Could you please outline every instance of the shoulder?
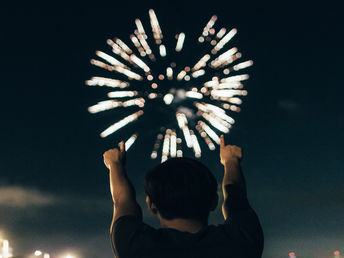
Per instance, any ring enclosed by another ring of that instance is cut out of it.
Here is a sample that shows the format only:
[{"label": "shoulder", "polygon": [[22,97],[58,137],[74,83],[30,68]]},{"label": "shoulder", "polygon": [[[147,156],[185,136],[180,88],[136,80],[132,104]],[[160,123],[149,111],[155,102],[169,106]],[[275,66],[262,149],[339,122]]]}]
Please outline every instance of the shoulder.
[{"label": "shoulder", "polygon": [[111,240],[113,251],[118,255],[124,255],[138,251],[143,247],[153,241],[157,234],[157,230],[143,222],[142,219],[132,215],[126,215],[118,218],[115,222],[111,232]]},{"label": "shoulder", "polygon": [[258,217],[255,212],[252,208],[250,208],[232,212],[227,219],[223,224],[219,225],[223,230],[226,235],[233,241],[240,246],[245,247],[261,255],[263,249],[264,243],[264,237],[262,228]]}]

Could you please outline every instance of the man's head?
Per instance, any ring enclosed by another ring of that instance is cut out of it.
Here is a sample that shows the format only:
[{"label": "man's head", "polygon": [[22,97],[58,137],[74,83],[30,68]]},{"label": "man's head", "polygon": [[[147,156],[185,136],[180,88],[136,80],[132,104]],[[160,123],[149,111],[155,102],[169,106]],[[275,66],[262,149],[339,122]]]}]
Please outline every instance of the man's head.
[{"label": "man's head", "polygon": [[176,218],[193,219],[204,221],[208,218],[209,212],[215,209],[218,201],[217,188],[217,182],[214,176],[207,167],[198,161],[188,158],[172,158],[158,165],[149,171],[146,175],[144,184],[148,205],[153,204],[154,208],[150,209],[155,213],[159,212],[160,216],[168,220]]}]

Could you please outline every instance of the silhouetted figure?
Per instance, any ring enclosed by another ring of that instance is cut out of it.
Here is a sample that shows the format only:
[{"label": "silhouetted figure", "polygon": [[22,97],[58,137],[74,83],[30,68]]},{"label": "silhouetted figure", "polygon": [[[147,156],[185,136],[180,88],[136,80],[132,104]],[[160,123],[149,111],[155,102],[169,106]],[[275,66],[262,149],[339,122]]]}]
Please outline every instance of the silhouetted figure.
[{"label": "silhouetted figure", "polygon": [[120,148],[111,149],[104,153],[104,161],[110,172],[110,185],[114,206],[113,218],[110,230],[112,246],[117,258],[130,258],[134,257],[147,258],[236,258],[243,257],[252,258],[261,257],[263,249],[263,233],[258,218],[248,202],[246,195],[246,187],[240,164],[242,157],[242,151],[240,147],[225,144],[223,135],[221,136],[220,153],[220,159],[224,167],[224,175],[222,183],[223,199],[222,210],[225,221],[219,225],[208,225],[209,212],[215,210],[218,202],[217,183],[215,178],[208,168],[198,161],[188,158],[172,158],[150,170],[145,177],[145,184],[146,202],[149,209],[160,220],[161,229],[156,229],[142,222],[142,211],[136,200],[135,191],[126,174],[125,167],[125,151],[124,142],[120,142]]}]

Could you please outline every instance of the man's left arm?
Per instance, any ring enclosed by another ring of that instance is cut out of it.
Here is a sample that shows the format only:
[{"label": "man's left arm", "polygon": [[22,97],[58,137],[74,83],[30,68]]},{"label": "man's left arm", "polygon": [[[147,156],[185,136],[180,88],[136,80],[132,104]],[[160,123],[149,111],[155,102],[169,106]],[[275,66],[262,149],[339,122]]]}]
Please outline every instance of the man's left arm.
[{"label": "man's left arm", "polygon": [[135,190],[126,173],[125,168],[126,156],[125,145],[123,141],[121,141],[119,150],[118,148],[111,149],[105,152],[103,156],[105,165],[109,169],[110,173],[110,188],[113,201],[114,204],[113,209],[113,217],[110,229],[111,233],[116,220],[121,217],[127,215],[132,215],[138,217],[141,221],[142,217],[142,211],[139,205],[136,200],[136,195]]}]

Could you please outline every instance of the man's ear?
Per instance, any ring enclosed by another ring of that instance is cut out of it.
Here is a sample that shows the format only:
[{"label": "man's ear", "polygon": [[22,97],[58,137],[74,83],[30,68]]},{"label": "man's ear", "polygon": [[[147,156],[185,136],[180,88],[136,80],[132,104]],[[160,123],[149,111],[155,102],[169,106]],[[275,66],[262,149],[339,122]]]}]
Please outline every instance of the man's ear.
[{"label": "man's ear", "polygon": [[211,204],[210,211],[214,211],[216,208],[218,204],[219,197],[217,193],[216,192],[216,196],[214,196],[214,197]]},{"label": "man's ear", "polygon": [[158,211],[154,203],[152,203],[150,198],[147,194],[146,197],[146,203],[148,208],[153,214],[157,214],[157,210]]}]

